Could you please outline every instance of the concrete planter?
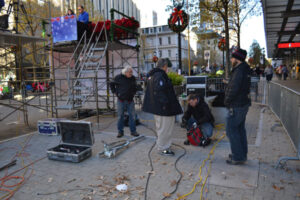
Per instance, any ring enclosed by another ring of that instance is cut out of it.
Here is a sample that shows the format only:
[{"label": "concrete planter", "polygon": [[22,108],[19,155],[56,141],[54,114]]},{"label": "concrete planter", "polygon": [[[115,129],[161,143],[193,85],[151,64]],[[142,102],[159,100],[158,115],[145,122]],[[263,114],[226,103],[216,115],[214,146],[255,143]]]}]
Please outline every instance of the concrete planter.
[{"label": "concrete planter", "polygon": [[183,92],[183,88],[184,89],[182,85],[177,85],[173,86],[174,88],[174,89],[176,96],[180,96]]}]

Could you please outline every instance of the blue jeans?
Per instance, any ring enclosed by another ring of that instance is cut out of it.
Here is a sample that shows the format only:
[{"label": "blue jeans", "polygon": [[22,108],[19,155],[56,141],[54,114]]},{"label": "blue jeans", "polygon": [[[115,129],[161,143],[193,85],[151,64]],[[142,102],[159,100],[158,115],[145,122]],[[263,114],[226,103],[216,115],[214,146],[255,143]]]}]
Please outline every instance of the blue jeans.
[{"label": "blue jeans", "polygon": [[124,133],[124,112],[127,111],[129,116],[129,125],[131,133],[136,133],[135,115],[135,111],[134,102],[132,101],[130,102],[126,100],[125,100],[121,102],[118,98],[117,105],[118,123],[118,132],[120,133]]},{"label": "blue jeans", "polygon": [[[213,133],[213,127],[211,123],[204,123],[200,125],[200,128],[203,135],[207,138],[211,137]],[[187,129],[189,130],[192,127],[193,123],[197,122],[192,116],[188,121]]]},{"label": "blue jeans", "polygon": [[247,138],[245,126],[246,116],[249,109],[249,105],[246,105],[242,107],[237,107],[228,109],[228,114],[226,120],[226,134],[229,139],[232,155],[232,159],[236,161],[242,161],[247,160],[248,146],[247,142]]}]

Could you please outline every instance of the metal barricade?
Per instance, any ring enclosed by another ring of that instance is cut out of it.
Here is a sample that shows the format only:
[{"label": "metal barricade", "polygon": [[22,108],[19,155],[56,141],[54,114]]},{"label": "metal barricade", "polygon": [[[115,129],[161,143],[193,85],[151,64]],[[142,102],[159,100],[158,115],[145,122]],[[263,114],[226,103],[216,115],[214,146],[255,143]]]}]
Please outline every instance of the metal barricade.
[{"label": "metal barricade", "polygon": [[276,168],[282,166],[289,160],[300,160],[300,93],[292,90],[291,89],[277,83],[271,82],[268,88],[268,103],[273,112],[274,112],[281,121],[283,125],[287,131],[290,138],[297,151],[297,157],[289,157],[287,156],[279,158],[278,163],[277,161]]},{"label": "metal barricade", "polygon": [[224,84],[223,79],[224,78],[207,78],[207,84],[206,82],[207,91],[214,92],[224,92],[225,90],[226,85]]},{"label": "metal barricade", "polygon": [[260,76],[251,76],[251,86],[250,90],[255,92],[255,101],[259,100],[257,99],[258,95],[258,84],[260,80]]}]

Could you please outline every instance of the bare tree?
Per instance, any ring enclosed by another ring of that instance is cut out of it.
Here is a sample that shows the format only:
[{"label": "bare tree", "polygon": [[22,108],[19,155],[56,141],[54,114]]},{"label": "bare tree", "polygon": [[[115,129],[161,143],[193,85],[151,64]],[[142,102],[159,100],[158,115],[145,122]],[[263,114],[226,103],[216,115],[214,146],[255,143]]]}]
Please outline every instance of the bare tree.
[{"label": "bare tree", "polygon": [[234,26],[233,29],[235,30],[237,37],[237,46],[240,47],[241,41],[241,27],[246,18],[253,15],[260,15],[261,13],[260,1],[258,0],[233,0],[232,8],[233,12],[233,16],[232,18]]}]

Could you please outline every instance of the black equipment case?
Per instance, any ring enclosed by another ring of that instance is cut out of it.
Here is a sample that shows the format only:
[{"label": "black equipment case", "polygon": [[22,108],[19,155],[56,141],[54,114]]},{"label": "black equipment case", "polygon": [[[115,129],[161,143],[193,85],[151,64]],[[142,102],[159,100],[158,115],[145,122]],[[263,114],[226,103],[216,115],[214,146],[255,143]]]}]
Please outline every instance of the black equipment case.
[{"label": "black equipment case", "polygon": [[92,146],[94,143],[94,134],[93,136],[92,126],[91,122],[77,121],[60,121],[60,130],[62,141],[62,143],[57,146],[47,150],[48,159],[78,163],[88,158],[92,155]]}]

